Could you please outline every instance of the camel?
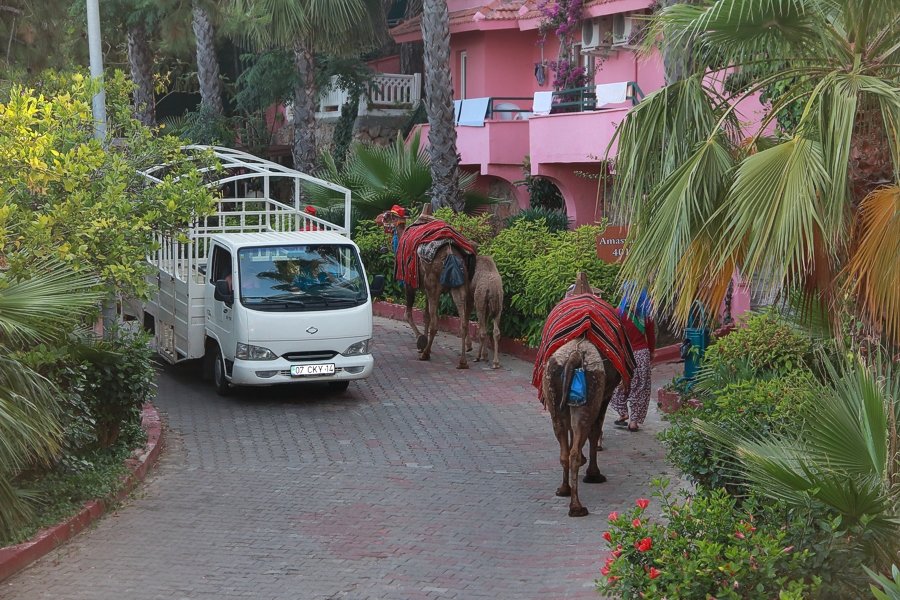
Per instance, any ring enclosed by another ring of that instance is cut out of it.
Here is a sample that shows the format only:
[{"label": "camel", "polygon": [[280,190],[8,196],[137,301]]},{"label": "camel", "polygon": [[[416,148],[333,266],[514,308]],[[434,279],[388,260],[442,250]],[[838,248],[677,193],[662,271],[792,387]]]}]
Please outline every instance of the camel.
[{"label": "camel", "polygon": [[[560,451],[559,458],[563,471],[562,484],[556,491],[557,496],[570,497],[568,516],[576,517],[586,516],[590,511],[581,504],[578,493],[578,475],[580,467],[586,462],[583,452],[585,441],[589,441],[588,466],[583,482],[588,483],[601,483],[607,481],[597,465],[597,456],[606,412],[614,391],[622,380],[622,376],[610,359],[602,355],[597,346],[582,336],[567,342],[556,350],[547,358],[540,382],[541,399],[551,418]],[[586,384],[586,402],[580,406],[569,405],[569,390],[577,368],[584,369]],[[579,273],[572,295],[587,293],[592,290],[584,273]],[[630,355],[630,344],[625,352]]]},{"label": "camel", "polygon": [[[469,345],[468,336],[468,316],[471,312],[472,284],[472,274],[467,263],[465,254],[453,244],[446,244],[437,251],[430,262],[425,260],[417,260],[418,284],[416,289],[404,281],[406,307],[405,316],[417,340],[417,348],[419,352],[419,360],[430,360],[433,342],[437,332],[438,317],[437,312],[441,293],[449,292],[460,316],[460,325],[459,334],[461,342],[461,349],[457,369],[468,369],[466,350]],[[445,263],[452,257],[458,260],[463,272],[463,284],[453,289],[441,284],[441,276]],[[413,318],[413,308],[416,292],[420,289],[425,293],[424,334],[420,332]],[[410,227],[435,220],[432,213],[430,204],[425,204],[421,214]]]},{"label": "camel", "polygon": [[[492,258],[483,254],[476,257],[476,265],[472,283],[474,307],[477,315],[480,341],[479,351],[475,359],[476,363],[487,357],[485,346],[486,341],[491,340],[493,345],[493,355],[492,368],[497,370],[500,366],[499,359],[499,349],[500,331],[499,324],[503,307],[503,286],[501,276]],[[488,328],[492,321],[493,332]]]}]

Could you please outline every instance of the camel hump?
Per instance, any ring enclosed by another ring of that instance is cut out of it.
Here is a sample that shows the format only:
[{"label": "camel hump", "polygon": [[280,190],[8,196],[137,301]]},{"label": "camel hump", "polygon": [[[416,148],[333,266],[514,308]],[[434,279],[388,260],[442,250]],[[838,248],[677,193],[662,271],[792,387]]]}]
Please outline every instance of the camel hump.
[{"label": "camel hump", "polygon": [[572,295],[591,293],[592,289],[588,281],[587,275],[584,271],[579,271],[576,275],[574,286],[572,290]]}]

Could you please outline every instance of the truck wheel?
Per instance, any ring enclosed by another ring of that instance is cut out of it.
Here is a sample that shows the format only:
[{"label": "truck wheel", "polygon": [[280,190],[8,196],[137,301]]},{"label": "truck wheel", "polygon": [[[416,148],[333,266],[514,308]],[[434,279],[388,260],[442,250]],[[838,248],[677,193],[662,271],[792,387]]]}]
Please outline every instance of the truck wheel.
[{"label": "truck wheel", "polygon": [[213,384],[218,395],[223,396],[229,395],[231,391],[231,385],[227,380],[225,374],[225,366],[221,351],[218,345],[214,346],[213,363]]},{"label": "truck wheel", "polygon": [[330,382],[328,383],[330,391],[334,393],[341,393],[347,390],[350,382],[345,380],[346,381],[342,381]]}]

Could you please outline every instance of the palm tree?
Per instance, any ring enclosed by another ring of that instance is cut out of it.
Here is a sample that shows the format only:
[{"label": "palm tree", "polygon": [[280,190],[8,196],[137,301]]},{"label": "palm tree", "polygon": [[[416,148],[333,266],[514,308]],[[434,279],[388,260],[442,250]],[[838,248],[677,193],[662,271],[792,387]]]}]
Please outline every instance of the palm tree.
[{"label": "palm tree", "polygon": [[244,24],[242,39],[258,49],[282,48],[293,52],[297,76],[293,102],[294,124],[293,156],[295,169],[311,173],[316,165],[315,114],[319,97],[319,87],[316,77],[316,53],[323,52],[338,55],[360,54],[375,45],[383,28],[384,17],[382,3],[376,0],[231,0],[232,18],[239,17]]},{"label": "palm tree", "polygon": [[29,495],[15,487],[13,479],[23,469],[36,463],[48,463],[55,458],[61,441],[62,431],[56,419],[56,390],[55,385],[17,360],[13,352],[53,339],[66,332],[75,319],[96,305],[102,295],[90,291],[97,281],[93,278],[75,273],[57,264],[52,264],[30,279],[11,281],[0,275],[0,335],[0,447],[0,535],[6,535],[19,523],[30,515]]},{"label": "palm tree", "polygon": [[895,561],[900,545],[900,429],[900,373],[887,357],[879,356],[869,361],[845,355],[837,365],[825,359],[825,372],[827,385],[823,385],[813,409],[804,415],[803,428],[786,434],[763,436],[749,432],[742,435],[709,423],[697,422],[698,428],[729,455],[736,457],[733,468],[763,495],[802,509],[811,505],[820,507],[842,518],[842,526],[849,528],[862,527],[868,534],[858,538],[880,569],[885,570]]},{"label": "palm tree", "polygon": [[[386,147],[358,143],[352,147],[343,166],[339,168],[332,156],[326,153],[322,155],[323,168],[316,173],[317,177],[347,187],[352,193],[354,217],[371,219],[398,204],[411,209],[417,209],[428,200],[429,191],[433,188],[429,154],[421,146],[420,133],[415,132],[408,144],[399,135],[393,144]],[[344,196],[314,184],[304,185],[304,191],[310,201],[320,207],[327,208],[318,214],[327,219],[334,216],[329,214],[331,207],[343,207]],[[465,208],[470,209],[491,203],[490,199],[472,189],[476,178],[475,174],[463,173],[458,180]],[[343,222],[339,219],[332,222]]]},{"label": "palm tree", "polygon": [[[757,287],[775,292],[801,290],[824,299],[837,316],[844,298],[856,299],[855,310],[871,329],[900,342],[900,187],[897,180],[900,167],[900,4],[891,0],[704,0],[665,7],[652,21],[650,39],[666,39],[667,53],[685,52],[680,63],[691,67],[683,77],[649,96],[630,112],[617,132],[615,195],[623,216],[632,222],[630,251],[622,275],[648,287],[663,309],[684,324],[694,298],[717,307],[736,267]],[[770,113],[750,131],[742,128],[735,110],[736,102],[762,92],[775,96]],[[774,139],[764,134],[777,117],[783,129]],[[797,116],[793,123],[783,117],[789,112]]]},{"label": "palm tree", "polygon": [[135,118],[144,125],[150,127],[155,126],[155,99],[153,77],[153,55],[150,47],[147,30],[143,22],[128,25],[127,38],[127,46],[131,77],[135,84],[133,100]]},{"label": "palm tree", "polygon": [[192,22],[196,43],[197,74],[199,82],[201,98],[201,108],[211,115],[223,115],[223,93],[215,47],[215,32],[209,6],[202,0],[192,0]]},{"label": "palm tree", "polygon": [[449,63],[450,51],[449,16],[446,0],[423,0],[422,31],[424,51],[426,107],[430,126],[429,135],[432,177],[431,201],[434,208],[448,206],[457,212],[463,210],[463,201],[460,195],[458,177],[459,156],[456,145],[455,112],[453,102],[453,90]]}]

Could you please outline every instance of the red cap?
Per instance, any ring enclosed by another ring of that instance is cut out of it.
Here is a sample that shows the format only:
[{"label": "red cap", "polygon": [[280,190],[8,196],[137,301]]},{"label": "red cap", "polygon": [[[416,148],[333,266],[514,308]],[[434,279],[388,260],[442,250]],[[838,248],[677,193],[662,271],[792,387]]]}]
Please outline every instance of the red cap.
[{"label": "red cap", "polygon": [[308,205],[304,208],[304,212],[311,215],[315,216],[316,214],[316,209],[313,205]]},{"label": "red cap", "polygon": [[394,205],[393,205],[390,211],[398,216],[402,217],[406,217],[406,212],[404,208],[401,206],[396,204]]}]

